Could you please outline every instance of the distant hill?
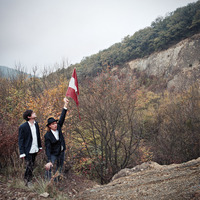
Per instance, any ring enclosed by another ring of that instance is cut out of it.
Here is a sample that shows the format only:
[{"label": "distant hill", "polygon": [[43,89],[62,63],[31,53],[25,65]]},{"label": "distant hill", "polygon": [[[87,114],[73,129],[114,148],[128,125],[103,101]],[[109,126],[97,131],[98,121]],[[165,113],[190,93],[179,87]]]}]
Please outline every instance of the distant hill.
[{"label": "distant hill", "polygon": [[[24,72],[14,69],[4,66],[0,66],[0,77],[9,78],[14,78],[23,73],[24,75]],[[31,76],[29,74],[26,75]]]}]

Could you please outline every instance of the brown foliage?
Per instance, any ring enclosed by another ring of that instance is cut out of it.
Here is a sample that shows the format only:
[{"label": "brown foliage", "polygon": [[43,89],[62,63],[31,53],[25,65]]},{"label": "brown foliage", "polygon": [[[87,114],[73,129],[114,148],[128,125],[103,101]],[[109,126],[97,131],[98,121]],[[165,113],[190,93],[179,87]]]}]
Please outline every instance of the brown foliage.
[{"label": "brown foliage", "polygon": [[173,94],[168,93],[164,98],[161,105],[157,116],[156,121],[153,125],[150,138],[155,160],[156,161],[162,164],[179,163],[191,160],[200,156],[200,121],[200,99],[199,86],[198,85],[191,87],[191,89],[180,94]]},{"label": "brown foliage", "polygon": [[[75,140],[79,143],[80,147],[83,145],[84,149],[81,149],[82,155],[86,157],[88,163],[88,167],[92,168],[96,173],[92,176],[101,177],[101,183],[108,182],[116,172],[130,164],[130,161],[134,162],[132,158],[137,150],[141,138],[142,132],[139,128],[139,123],[135,114],[135,93],[136,89],[133,83],[135,81],[130,77],[124,77],[124,79],[118,79],[118,77],[108,73],[99,75],[94,82],[86,83],[87,87],[82,88],[82,96],[80,97],[82,118],[81,122],[75,122],[73,135]],[[86,164],[85,159],[82,163]]]},{"label": "brown foliage", "polygon": [[[63,127],[64,136],[67,144],[66,159],[66,163],[70,163],[77,172],[82,173],[91,178],[101,179],[101,183],[108,182],[120,169],[133,166],[152,159],[161,164],[167,164],[177,162],[183,162],[200,156],[200,136],[199,132],[200,128],[200,103],[199,84],[195,85],[189,90],[185,90],[181,93],[171,93],[167,92],[157,93],[149,91],[151,78],[149,78],[144,84],[141,80],[138,84],[135,78],[126,71],[126,72],[116,70],[114,73],[108,72],[101,74],[91,81],[82,80],[80,87],[79,106],[81,121],[79,119],[76,105],[71,99],[68,114],[66,118],[66,122]],[[46,120],[50,117],[59,118],[63,103],[63,99],[69,82],[62,76],[59,77],[52,73],[51,78],[44,76],[41,80],[35,77],[29,78],[22,76],[12,80],[0,79],[0,93],[1,97],[0,124],[1,128],[0,137],[0,161],[2,166],[10,165],[13,166],[19,161],[17,138],[19,125],[24,122],[22,115],[26,109],[31,109],[36,112],[41,131],[41,136],[42,140],[46,130]],[[41,166],[44,164],[45,154],[43,150],[40,162]]]}]

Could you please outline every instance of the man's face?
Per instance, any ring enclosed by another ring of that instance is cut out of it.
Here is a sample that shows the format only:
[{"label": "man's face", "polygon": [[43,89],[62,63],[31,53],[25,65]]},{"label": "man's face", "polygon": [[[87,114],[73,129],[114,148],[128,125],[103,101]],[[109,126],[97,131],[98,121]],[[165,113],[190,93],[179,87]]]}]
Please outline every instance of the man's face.
[{"label": "man's face", "polygon": [[37,117],[35,112],[32,112],[31,116],[27,118],[29,118],[29,121],[31,119],[35,119]]},{"label": "man's face", "polygon": [[57,122],[54,122],[50,124],[49,127],[51,129],[54,131],[58,130],[57,129]]}]

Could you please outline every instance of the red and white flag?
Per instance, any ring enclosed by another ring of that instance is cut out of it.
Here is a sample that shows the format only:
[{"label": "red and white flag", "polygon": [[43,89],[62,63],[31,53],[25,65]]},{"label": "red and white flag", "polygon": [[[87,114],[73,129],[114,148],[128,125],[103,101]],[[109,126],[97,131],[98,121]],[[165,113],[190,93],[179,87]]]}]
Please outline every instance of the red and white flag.
[{"label": "red and white flag", "polygon": [[77,106],[79,105],[78,98],[79,92],[78,85],[78,81],[75,67],[72,75],[72,76],[70,80],[68,89],[66,95],[66,96],[70,97],[75,101]]},{"label": "red and white flag", "polygon": [[[72,75],[72,76],[70,80],[68,89],[66,95],[67,97],[71,97],[76,103],[77,107],[77,109],[79,104],[78,100],[79,90],[78,85],[78,81],[75,67]],[[79,115],[79,119],[81,120],[80,116],[80,112]],[[79,108],[78,111],[79,113]]]}]

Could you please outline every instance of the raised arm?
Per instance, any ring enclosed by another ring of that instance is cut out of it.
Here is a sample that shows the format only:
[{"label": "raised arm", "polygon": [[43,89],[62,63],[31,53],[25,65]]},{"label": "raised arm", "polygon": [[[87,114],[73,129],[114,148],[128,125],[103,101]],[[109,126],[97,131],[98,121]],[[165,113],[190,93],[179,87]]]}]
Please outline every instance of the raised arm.
[{"label": "raised arm", "polygon": [[58,122],[58,123],[62,128],[63,123],[64,123],[67,110],[67,106],[68,106],[69,101],[65,96],[64,101],[64,105],[60,118]]}]

